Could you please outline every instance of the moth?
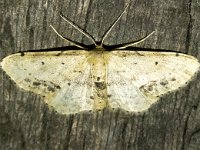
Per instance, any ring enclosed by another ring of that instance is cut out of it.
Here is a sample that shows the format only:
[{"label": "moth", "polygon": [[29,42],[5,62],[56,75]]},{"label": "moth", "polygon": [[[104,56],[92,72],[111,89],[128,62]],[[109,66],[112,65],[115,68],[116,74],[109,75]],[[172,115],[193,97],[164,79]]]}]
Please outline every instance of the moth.
[{"label": "moth", "polygon": [[76,25],[62,14],[61,15],[62,18],[90,39],[91,39],[94,44],[94,48],[89,51],[86,47],[63,36],[57,32],[55,28],[51,26],[57,35],[78,47],[82,49],[67,50],[65,51],[31,52],[32,51],[15,54],[5,57],[1,63],[3,69],[20,88],[43,96],[46,103],[54,108],[58,113],[65,114],[72,114],[84,111],[93,111],[100,110],[104,108],[121,109],[131,112],[140,112],[146,110],[164,94],[176,90],[180,87],[184,86],[187,82],[191,80],[195,73],[197,73],[200,65],[197,59],[188,55],[175,52],[159,52],[139,51],[127,50],[127,48],[139,43],[148,38],[153,32],[139,41],[121,45],[121,46],[111,50],[106,49],[106,46],[103,44],[105,39],[115,25],[125,12],[126,8],[110,27],[104,35],[99,45],[93,37]]}]

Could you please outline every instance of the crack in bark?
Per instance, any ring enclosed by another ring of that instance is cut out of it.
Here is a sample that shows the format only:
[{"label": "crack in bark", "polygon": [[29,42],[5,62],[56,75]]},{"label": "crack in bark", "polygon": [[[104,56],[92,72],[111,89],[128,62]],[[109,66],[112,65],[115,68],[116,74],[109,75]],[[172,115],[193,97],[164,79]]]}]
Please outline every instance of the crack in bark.
[{"label": "crack in bark", "polygon": [[191,10],[191,6],[192,0],[189,0],[188,9],[189,7],[189,13],[188,11],[189,15],[189,21],[187,29],[186,43],[185,46],[185,52],[188,54],[190,46],[190,45],[192,34],[191,29],[192,31],[192,19]]},{"label": "crack in bark", "polygon": [[[197,128],[196,130],[192,132],[189,138],[188,143],[190,144],[193,136],[194,136],[200,132],[200,128]],[[193,104],[192,109],[193,110],[195,110],[196,111],[199,106],[200,101],[198,101],[198,103],[194,106]]]},{"label": "crack in bark", "polygon": [[106,140],[105,149],[108,149],[108,143],[109,145],[108,141],[109,143],[110,131],[111,127],[111,123],[113,116],[112,115],[113,113],[111,111],[110,115],[110,119],[108,131],[108,135]]},{"label": "crack in bark", "polygon": [[74,118],[73,114],[71,117],[70,115],[69,121],[69,125],[67,131],[66,142],[64,146],[65,148],[63,149],[68,149],[69,148],[70,140],[70,136],[72,129]]},{"label": "crack in bark", "polygon": [[[189,109],[188,114],[186,118],[186,120],[184,126],[183,132],[182,141],[181,150],[185,150],[186,141],[186,137],[185,139],[188,127],[188,122],[192,112],[192,109]],[[186,98],[189,99],[189,97]],[[188,89],[190,89],[189,87]]]}]

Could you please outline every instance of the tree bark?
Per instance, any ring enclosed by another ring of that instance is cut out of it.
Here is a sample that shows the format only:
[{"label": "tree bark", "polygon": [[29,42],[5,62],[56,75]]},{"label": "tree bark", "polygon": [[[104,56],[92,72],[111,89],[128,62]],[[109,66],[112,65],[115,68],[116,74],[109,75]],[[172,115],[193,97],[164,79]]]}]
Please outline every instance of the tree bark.
[{"label": "tree bark", "polygon": [[[186,86],[165,95],[156,103],[146,111],[141,113],[132,113],[121,110],[111,111],[107,109],[95,112],[88,112],[69,115],[62,115],[56,112],[51,108],[47,106],[41,97],[33,93],[22,90],[0,69],[0,149],[4,150],[13,149],[24,149],[28,150],[37,149],[71,149],[75,150],[84,149],[105,149],[114,150],[118,149],[151,150],[196,150],[200,149],[200,108],[199,104],[200,94],[200,76],[199,74]],[[92,1],[88,0],[42,0],[38,1],[34,0],[18,0],[14,1],[10,0],[0,2],[0,60],[6,56],[21,51],[46,49],[69,46],[69,43],[67,43],[56,35],[49,26],[52,25],[61,33],[71,39],[87,45],[92,43],[78,31],[62,20],[59,14],[61,12],[94,37],[96,41],[100,41],[104,33],[115,20],[122,12],[127,4],[129,4],[127,12],[115,26],[105,41],[105,45],[115,45],[138,40],[152,32],[157,31],[152,36],[136,46],[145,50],[165,50],[180,51],[194,56],[200,59],[200,30],[199,26],[200,22],[200,2],[197,0],[157,0],[153,1],[149,0],[142,0],[138,1],[132,0],[96,0]]]}]

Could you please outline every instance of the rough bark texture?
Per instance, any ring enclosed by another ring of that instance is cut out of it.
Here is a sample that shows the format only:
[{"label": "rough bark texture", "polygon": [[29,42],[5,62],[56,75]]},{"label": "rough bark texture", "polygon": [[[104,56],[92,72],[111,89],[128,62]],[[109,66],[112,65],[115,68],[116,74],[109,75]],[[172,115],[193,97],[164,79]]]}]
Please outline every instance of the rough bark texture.
[{"label": "rough bark texture", "polygon": [[[163,97],[147,111],[142,113],[136,114],[125,112],[121,110],[111,111],[106,109],[98,112],[83,113],[71,115],[60,115],[46,105],[43,100],[39,96],[21,89],[16,86],[2,70],[0,70],[0,149],[4,150],[17,149],[24,150],[41,149],[71,149],[75,150],[84,149],[105,149],[114,150],[118,149],[151,150],[196,150],[200,149],[200,74],[187,86],[182,88],[172,93],[169,93]],[[97,42],[100,40],[103,34],[124,9],[126,4],[131,3],[127,12],[118,23],[107,38],[104,44],[113,45],[133,41],[141,38],[155,30],[155,34],[145,41],[137,46],[138,47],[149,49],[160,49],[186,52],[200,59],[200,2],[197,0],[142,0],[138,1],[134,0],[129,1],[117,0],[51,0],[0,0],[0,60],[7,55],[21,51],[46,49],[70,45],[61,39],[49,28],[50,23],[61,33],[71,39],[86,44],[90,44],[89,40],[61,19],[58,12],[61,12],[93,36]]]}]

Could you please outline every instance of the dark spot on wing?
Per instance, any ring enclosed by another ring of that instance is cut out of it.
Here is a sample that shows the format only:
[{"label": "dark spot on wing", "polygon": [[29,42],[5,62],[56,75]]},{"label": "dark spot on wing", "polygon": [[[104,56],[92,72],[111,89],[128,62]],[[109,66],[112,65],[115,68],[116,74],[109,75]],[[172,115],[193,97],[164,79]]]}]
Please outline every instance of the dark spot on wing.
[{"label": "dark spot on wing", "polygon": [[105,82],[94,82],[94,83],[97,88],[102,90],[106,88]]},{"label": "dark spot on wing", "polygon": [[62,62],[63,65],[66,64]]},{"label": "dark spot on wing", "polygon": [[69,87],[71,84],[72,83],[68,83]]},{"label": "dark spot on wing", "polygon": [[133,63],[136,65],[137,63],[138,62]]},{"label": "dark spot on wing", "polygon": [[61,87],[57,85],[55,86],[57,89],[61,89]]},{"label": "dark spot on wing", "polygon": [[149,83],[140,87],[141,90],[145,92],[148,92],[156,90],[156,87],[157,85],[155,81],[153,81]]},{"label": "dark spot on wing", "polygon": [[47,90],[53,92],[55,92],[56,89],[60,89],[61,87],[57,85],[53,84],[49,85],[48,84]]},{"label": "dark spot on wing", "polygon": [[176,53],[176,56],[179,56],[179,53]]},{"label": "dark spot on wing", "polygon": [[41,61],[42,65],[46,64],[43,62],[42,62]]},{"label": "dark spot on wing", "polygon": [[55,56],[59,56],[63,53],[61,52],[60,52],[55,55]]},{"label": "dark spot on wing", "polygon": [[24,52],[20,52],[20,55],[23,56],[25,55]]},{"label": "dark spot on wing", "polygon": [[99,93],[96,94],[98,95],[96,96],[101,97],[101,94]]},{"label": "dark spot on wing", "polygon": [[45,91],[44,92],[50,91],[51,92],[55,92],[56,90],[62,88],[60,86],[52,82],[41,80],[39,80],[35,78],[35,81],[31,84],[34,86],[38,86],[42,88],[40,89]]},{"label": "dark spot on wing", "polygon": [[38,86],[42,84],[39,82],[34,81],[33,84],[34,86]]},{"label": "dark spot on wing", "polygon": [[158,65],[158,62],[156,60],[155,65]]},{"label": "dark spot on wing", "polygon": [[24,81],[29,82],[31,82],[31,80],[27,78],[25,78]]},{"label": "dark spot on wing", "polygon": [[92,96],[90,96],[90,99],[94,99],[94,97]]},{"label": "dark spot on wing", "polygon": [[118,73],[125,72],[125,70],[119,70],[121,71],[117,70],[116,72]]},{"label": "dark spot on wing", "polygon": [[168,81],[166,80],[162,80],[160,83],[160,85],[164,86],[168,84]]},{"label": "dark spot on wing", "polygon": [[122,54],[122,57],[126,57],[126,54]]},{"label": "dark spot on wing", "polygon": [[109,98],[113,95],[110,94],[108,94],[107,97]]},{"label": "dark spot on wing", "polygon": [[97,81],[101,80],[100,79],[100,77],[97,77]]},{"label": "dark spot on wing", "polygon": [[153,89],[153,85],[149,85],[147,89],[148,91],[152,91]]},{"label": "dark spot on wing", "polygon": [[171,81],[176,81],[176,78],[174,76],[172,79],[171,77]]},{"label": "dark spot on wing", "polygon": [[78,70],[80,71],[74,70],[74,72],[77,72],[82,73],[82,71]]},{"label": "dark spot on wing", "polygon": [[50,86],[47,87],[48,91],[55,92],[55,88]]}]

